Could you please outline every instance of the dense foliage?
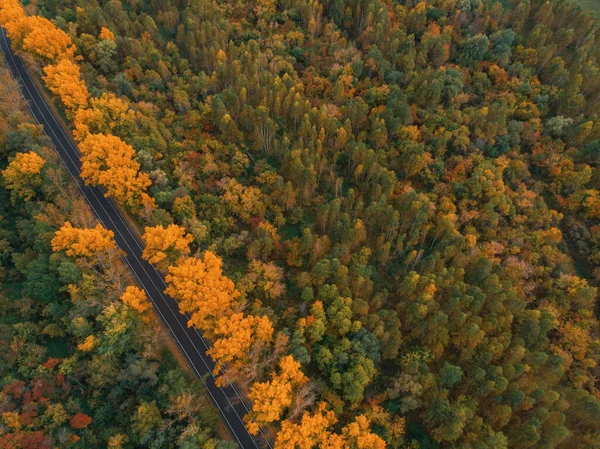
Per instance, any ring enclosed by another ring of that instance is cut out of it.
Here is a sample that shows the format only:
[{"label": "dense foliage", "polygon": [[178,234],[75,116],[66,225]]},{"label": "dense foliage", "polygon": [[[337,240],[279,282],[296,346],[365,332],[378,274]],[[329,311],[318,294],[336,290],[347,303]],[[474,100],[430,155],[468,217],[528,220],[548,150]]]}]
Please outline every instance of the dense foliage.
[{"label": "dense foliage", "polygon": [[[595,314],[600,273],[600,202],[598,165],[600,161],[600,36],[597,22],[568,1],[524,0],[506,4],[473,0],[390,1],[380,0],[259,0],[252,2],[213,0],[135,1],[39,0],[36,14],[50,18],[66,35],[58,63],[55,50],[31,43],[37,22],[13,28],[25,38],[16,44],[44,69],[47,87],[61,98],[77,138],[95,164],[88,180],[109,185],[111,171],[123,168],[134,195],[118,189],[113,193],[147,224],[148,258],[169,266],[169,291],[215,343],[213,356],[229,366],[221,381],[240,381],[254,404],[248,419],[251,430],[268,423],[277,431],[276,446],[386,447],[535,448],[600,447],[599,325]],[[232,323],[244,330],[250,343],[231,334]],[[8,11],[0,20],[21,23],[17,13]],[[53,81],[65,75],[72,89]]]},{"label": "dense foliage", "polygon": [[133,285],[122,263],[110,232],[98,225],[73,183],[61,166],[41,128],[31,123],[15,84],[4,67],[0,67],[0,83],[8,94],[0,93],[0,174],[0,259],[0,445],[2,449],[96,448],[149,448],[224,449],[236,446],[218,439],[219,415],[208,403],[200,383],[180,367],[169,351],[166,336],[148,310],[151,306],[143,291]]}]

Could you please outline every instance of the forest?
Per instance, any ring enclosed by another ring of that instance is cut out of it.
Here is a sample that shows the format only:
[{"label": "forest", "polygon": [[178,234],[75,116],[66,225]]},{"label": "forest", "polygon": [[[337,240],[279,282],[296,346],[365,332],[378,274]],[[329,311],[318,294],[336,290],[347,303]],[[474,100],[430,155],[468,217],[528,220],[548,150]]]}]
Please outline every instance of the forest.
[{"label": "forest", "polygon": [[[251,0],[39,0],[28,3],[0,0],[0,24],[46,88],[79,145],[84,182],[100,186],[126,210],[143,234],[144,258],[166,274],[167,292],[211,343],[219,385],[237,384],[251,403],[245,420],[250,433],[265,432],[277,449],[600,448],[600,309],[597,303],[600,268],[600,21],[569,0]],[[149,302],[120,261],[112,233],[98,223],[66,175],[39,126],[33,124],[6,69],[0,70],[0,268],[0,448],[230,448],[217,414],[161,330]]]}]

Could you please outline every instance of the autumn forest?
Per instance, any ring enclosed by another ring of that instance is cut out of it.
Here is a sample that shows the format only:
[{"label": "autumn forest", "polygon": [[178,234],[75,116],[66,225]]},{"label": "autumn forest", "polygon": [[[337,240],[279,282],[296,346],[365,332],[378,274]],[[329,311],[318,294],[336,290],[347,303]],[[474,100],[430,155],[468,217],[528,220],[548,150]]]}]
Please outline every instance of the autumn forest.
[{"label": "autumn forest", "polygon": [[[217,387],[234,386],[248,400],[244,429],[274,449],[552,449],[600,449],[600,44],[600,20],[570,0],[500,0],[0,0],[0,24],[80,150],[81,184],[98,187],[119,206],[144,243],[141,257],[164,275],[166,293],[207,341]],[[157,314],[151,298],[126,265],[114,232],[103,225],[62,163],[42,125],[36,122],[6,61],[0,57],[0,449],[101,448],[235,449],[236,444],[216,407]]]}]

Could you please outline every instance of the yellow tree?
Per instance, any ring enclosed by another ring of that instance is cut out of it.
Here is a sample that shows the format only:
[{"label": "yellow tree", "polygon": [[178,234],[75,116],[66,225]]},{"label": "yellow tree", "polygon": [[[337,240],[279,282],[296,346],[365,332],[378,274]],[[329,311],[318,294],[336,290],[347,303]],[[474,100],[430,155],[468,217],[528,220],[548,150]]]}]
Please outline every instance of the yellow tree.
[{"label": "yellow tree", "polygon": [[121,136],[128,136],[134,131],[137,125],[134,111],[130,108],[129,103],[111,93],[103,93],[101,97],[90,98],[88,108],[78,110],[73,119],[75,128],[74,133],[74,137],[80,141],[84,140],[88,134],[115,134]]},{"label": "yellow tree", "polygon": [[86,184],[101,185],[107,189],[107,196],[111,196],[134,210],[140,209],[144,201],[145,190],[151,183],[147,175],[139,171],[140,166],[135,157],[135,152],[133,148],[116,136],[100,134],[89,134],[80,145],[82,156],[81,176],[85,180]]},{"label": "yellow tree", "polygon": [[244,186],[232,178],[226,178],[221,183],[221,187],[225,190],[222,198],[223,202],[228,205],[232,212],[239,216],[244,222],[249,222],[252,217],[262,217],[265,211],[266,206],[265,199],[261,192],[258,188],[250,186]]},{"label": "yellow tree", "polygon": [[337,421],[334,411],[326,410],[326,403],[321,402],[314,413],[304,412],[304,413],[299,423],[295,423],[289,420],[282,422],[281,429],[278,433],[275,442],[275,449],[312,449],[316,447],[320,448],[337,449],[346,448],[343,438],[329,430]]},{"label": "yellow tree", "polygon": [[20,37],[18,34],[20,27],[19,23],[26,18],[26,14],[21,4],[18,0],[3,0],[0,4],[0,23],[6,30],[11,39],[16,39]]},{"label": "yellow tree", "polygon": [[175,224],[169,224],[166,228],[160,225],[153,227],[146,227],[145,232],[142,238],[144,242],[145,246],[142,257],[149,262],[165,268],[170,265],[176,262],[179,258],[190,254],[190,244],[194,237],[186,232],[184,228]]},{"label": "yellow tree", "polygon": [[280,432],[276,436],[275,449],[311,449],[315,447],[333,449],[385,449],[386,445],[384,440],[370,431],[370,421],[363,415],[358,416],[354,422],[344,427],[341,434],[334,433],[330,428],[338,421],[333,411],[327,410],[326,403],[320,403],[314,413],[304,412],[300,422],[296,424],[289,420],[283,421]]},{"label": "yellow tree", "polygon": [[65,58],[69,59],[73,58],[76,49],[69,36],[47,19],[37,16],[29,16],[21,23],[25,29],[22,44],[23,50],[33,55],[47,59],[53,62]]},{"label": "yellow tree", "polygon": [[63,58],[73,58],[75,52],[75,48],[69,36],[47,19],[37,16],[27,16],[22,6],[18,0],[3,0],[0,4],[0,22],[5,28],[15,47],[20,48],[34,56],[42,57],[54,61]]},{"label": "yellow tree", "polygon": [[344,427],[342,433],[347,443],[347,447],[351,449],[385,449],[386,446],[384,441],[378,436],[370,431],[370,421],[363,415],[359,415],[354,422]]},{"label": "yellow tree", "polygon": [[[231,369],[236,370],[247,363],[251,353],[255,350],[259,350],[272,341],[273,335],[273,327],[270,319],[266,316],[259,317],[251,315],[245,315],[242,313],[235,313],[231,315],[222,317],[217,320],[213,333],[217,337],[208,353],[216,362],[214,373],[217,375],[222,369],[224,364],[230,364]],[[220,384],[222,379],[216,380]]]},{"label": "yellow tree", "polygon": [[56,233],[51,242],[53,252],[64,250],[68,256],[89,257],[95,256],[98,252],[107,251],[112,251],[116,249],[116,245],[113,239],[114,235],[112,231],[105,229],[100,223],[94,228],[74,228],[68,220]]},{"label": "yellow tree", "polygon": [[248,429],[251,434],[257,434],[261,425],[273,422],[279,420],[286,409],[290,407],[293,401],[293,394],[295,388],[306,383],[308,379],[300,369],[301,365],[294,359],[291,354],[282,358],[279,364],[280,372],[272,374],[270,381],[256,383],[251,387],[248,397],[252,403],[252,410],[244,417],[247,423]]},{"label": "yellow tree", "polygon": [[5,185],[8,190],[12,190],[25,201],[29,201],[35,193],[35,188],[39,187],[42,183],[41,170],[45,163],[44,159],[32,151],[25,153],[17,153],[15,157],[9,164],[6,169],[2,171],[2,175]]},{"label": "yellow tree", "polygon": [[59,96],[63,104],[70,110],[71,116],[79,109],[87,106],[89,97],[89,93],[84,81],[81,80],[79,66],[69,59],[61,59],[58,63],[44,67],[45,76],[44,80],[50,91]]},{"label": "yellow tree", "polygon": [[174,266],[169,267],[166,279],[169,287],[164,291],[178,300],[180,311],[192,314],[187,326],[195,326],[207,332],[213,332],[218,317],[231,314],[239,294],[232,280],[222,274],[222,260],[212,252],[206,251],[201,259],[190,257],[182,259]]},{"label": "yellow tree", "polygon": [[121,300],[124,304],[141,313],[142,313],[151,308],[152,306],[145,293],[143,290],[135,286],[128,286],[125,290],[121,296]]}]

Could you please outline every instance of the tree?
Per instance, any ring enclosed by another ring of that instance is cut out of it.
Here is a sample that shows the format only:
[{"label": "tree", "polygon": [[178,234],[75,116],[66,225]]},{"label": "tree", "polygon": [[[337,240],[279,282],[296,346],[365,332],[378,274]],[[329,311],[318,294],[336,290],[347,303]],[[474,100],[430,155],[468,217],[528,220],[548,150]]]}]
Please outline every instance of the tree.
[{"label": "tree", "polygon": [[[229,364],[230,369],[237,370],[247,363],[253,352],[259,351],[267,344],[272,341],[273,333],[273,327],[269,318],[265,316],[259,317],[251,315],[245,315],[242,313],[235,313],[231,315],[219,318],[216,323],[213,333],[216,338],[212,347],[207,353],[217,362],[214,370],[215,376],[222,370],[225,364]],[[219,384],[221,379],[216,379]]]},{"label": "tree", "polygon": [[9,164],[6,169],[2,171],[2,175],[6,188],[13,191],[26,202],[30,200],[35,194],[37,189],[42,183],[42,179],[40,175],[42,167],[45,165],[45,160],[34,152],[32,151],[26,153],[17,153],[15,157]]},{"label": "tree", "polygon": [[75,128],[73,133],[76,140],[83,141],[90,134],[110,134],[117,135],[125,139],[130,138],[135,132],[137,126],[135,114],[131,108],[129,102],[111,93],[104,93],[99,97],[90,98],[89,103],[89,107],[79,109],[75,114],[73,120]]},{"label": "tree", "polygon": [[85,257],[90,257],[95,256],[98,252],[111,251],[116,250],[116,245],[113,239],[114,235],[113,231],[105,229],[100,223],[94,228],[81,229],[73,227],[68,220],[56,233],[51,242],[53,251],[59,251],[64,250],[68,256]]},{"label": "tree", "polygon": [[314,413],[304,412],[300,421],[298,424],[288,420],[282,422],[281,429],[277,434],[275,442],[275,449],[312,449],[316,447],[320,448],[339,449],[344,448],[345,445],[342,437],[333,433],[329,430],[337,421],[334,411],[326,410],[327,404],[321,401]]},{"label": "tree", "polygon": [[330,429],[337,421],[335,413],[327,408],[326,403],[322,402],[318,406],[314,413],[304,412],[299,424],[296,424],[288,420],[284,421],[277,435],[275,443],[275,449],[308,449],[319,448],[340,449],[344,448],[353,449],[385,449],[386,445],[384,440],[370,431],[370,421],[363,415],[359,415],[354,421],[343,428],[341,435],[333,433]]},{"label": "tree", "polygon": [[169,224],[166,228],[160,225],[153,227],[146,227],[145,232],[142,238],[144,242],[145,246],[142,257],[149,262],[163,268],[173,264],[181,257],[189,255],[190,251],[190,244],[193,240],[193,236],[185,232],[184,228],[174,224]]},{"label": "tree", "polygon": [[55,64],[44,66],[44,80],[50,91],[59,96],[71,116],[79,109],[88,106],[89,93],[84,81],[81,80],[80,71],[78,65],[69,59],[62,59]]},{"label": "tree", "polygon": [[249,222],[252,217],[262,218],[265,210],[265,200],[260,190],[252,186],[248,187],[242,185],[234,179],[229,178],[222,180],[221,184],[224,191],[223,200],[230,208],[232,212],[239,216],[244,222]]},{"label": "tree", "polygon": [[134,286],[128,286],[123,293],[120,298],[123,303],[137,311],[142,313],[151,308],[152,304],[148,299],[144,291],[138,287]]},{"label": "tree", "polygon": [[64,58],[72,59],[75,52],[75,48],[69,36],[47,19],[37,16],[27,16],[23,8],[18,0],[8,0],[3,2],[0,8],[0,22],[5,28],[14,45],[33,55],[54,61]]},{"label": "tree", "polygon": [[28,16],[22,23],[24,37],[22,41],[22,48],[29,53],[46,59],[52,62],[62,59],[72,59],[76,50],[69,36],[47,19],[37,16]]},{"label": "tree", "polygon": [[489,40],[487,36],[482,34],[478,34],[464,40],[461,46],[462,48],[462,55],[463,60],[467,63],[479,61],[483,60],[484,57],[488,51],[489,47]]},{"label": "tree", "polygon": [[292,405],[294,388],[303,385],[309,380],[300,369],[300,364],[294,360],[293,356],[289,355],[282,358],[279,363],[280,373],[272,373],[270,381],[262,382],[258,382],[253,385],[248,393],[248,397],[252,403],[252,409],[244,418],[247,423],[248,429],[251,434],[257,434],[261,425],[273,422],[279,420],[283,412]]},{"label": "tree", "polygon": [[89,416],[83,413],[79,412],[72,417],[69,422],[71,426],[75,429],[83,429],[87,427],[91,424],[92,420],[93,419]]},{"label": "tree", "polygon": [[86,184],[101,185],[107,189],[107,196],[113,197],[135,211],[139,210],[148,196],[144,190],[152,183],[145,173],[140,172],[140,165],[135,158],[135,152],[133,148],[116,136],[100,134],[89,134],[80,145],[82,157],[81,177],[85,180]]},{"label": "tree", "polygon": [[187,326],[194,326],[209,332],[213,331],[218,317],[231,314],[236,305],[236,300],[239,296],[239,292],[235,288],[234,283],[222,273],[222,259],[210,251],[206,251],[201,259],[190,257],[182,259],[174,266],[169,266],[166,278],[169,287],[164,291],[178,300],[181,312],[192,314]]},{"label": "tree", "polygon": [[162,421],[162,418],[160,410],[156,405],[156,401],[150,402],[142,402],[138,407],[132,419],[132,430],[142,438],[154,430],[158,428]]},{"label": "tree", "polygon": [[370,423],[365,415],[359,415],[354,422],[344,427],[343,434],[347,442],[349,448],[354,449],[385,449],[386,445],[383,439],[375,434],[370,432]]},{"label": "tree", "polygon": [[21,21],[25,19],[26,15],[24,10],[19,0],[5,0],[0,7],[0,24],[5,27],[10,38],[15,39],[19,38],[18,28]]}]

